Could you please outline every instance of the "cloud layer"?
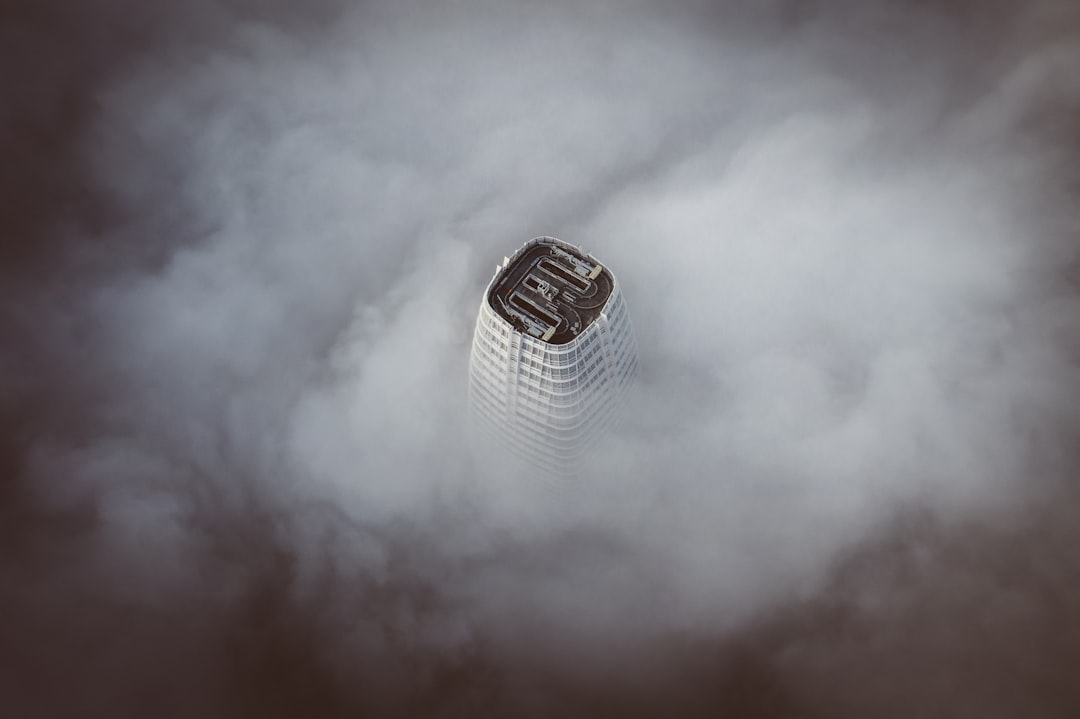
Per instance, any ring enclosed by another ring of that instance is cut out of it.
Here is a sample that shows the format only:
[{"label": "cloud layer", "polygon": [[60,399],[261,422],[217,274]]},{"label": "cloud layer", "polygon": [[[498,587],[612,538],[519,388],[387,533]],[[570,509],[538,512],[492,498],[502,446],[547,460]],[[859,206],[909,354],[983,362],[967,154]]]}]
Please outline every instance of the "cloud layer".
[{"label": "cloud layer", "polygon": [[[15,108],[0,117],[18,168],[1,179],[8,198],[2,292],[3,495],[0,686],[14,715],[422,714],[706,714],[719,709],[746,716],[909,716],[916,711],[1066,717],[1079,700],[1064,673],[1080,645],[1072,625],[1076,393],[1080,342],[1075,159],[1079,17],[1068,4],[1043,1],[1018,9],[939,3],[767,3],[749,11],[720,4],[502,3],[324,5],[304,14],[284,3],[210,2],[173,10],[102,1],[84,12],[24,11],[11,26],[7,76]],[[627,416],[576,482],[536,482],[490,464],[470,446],[464,425],[466,364],[477,305],[496,261],[538,233],[581,244],[609,264],[625,289],[641,350],[642,373]]]}]

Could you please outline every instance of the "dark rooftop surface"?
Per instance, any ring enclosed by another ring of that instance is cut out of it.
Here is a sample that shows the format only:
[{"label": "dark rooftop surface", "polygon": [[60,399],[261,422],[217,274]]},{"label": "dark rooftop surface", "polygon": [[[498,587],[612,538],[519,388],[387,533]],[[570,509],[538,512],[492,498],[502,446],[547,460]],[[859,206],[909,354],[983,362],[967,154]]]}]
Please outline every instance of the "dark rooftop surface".
[{"label": "dark rooftop surface", "polygon": [[530,247],[506,267],[495,280],[487,300],[494,310],[520,331],[555,345],[567,343],[576,337],[598,317],[613,289],[613,279],[608,270],[575,249],[543,241]]}]

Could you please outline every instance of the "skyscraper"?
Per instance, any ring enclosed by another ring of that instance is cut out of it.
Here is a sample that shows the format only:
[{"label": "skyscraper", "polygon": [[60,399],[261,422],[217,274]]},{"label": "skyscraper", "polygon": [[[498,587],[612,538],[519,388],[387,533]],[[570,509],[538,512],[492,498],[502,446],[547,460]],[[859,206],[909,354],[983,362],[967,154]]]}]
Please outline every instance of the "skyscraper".
[{"label": "skyscraper", "polygon": [[470,403],[475,419],[489,435],[531,463],[555,474],[572,474],[575,462],[614,418],[637,368],[636,344],[620,289],[613,274],[592,255],[553,237],[534,237],[498,267],[481,300],[470,359]]}]

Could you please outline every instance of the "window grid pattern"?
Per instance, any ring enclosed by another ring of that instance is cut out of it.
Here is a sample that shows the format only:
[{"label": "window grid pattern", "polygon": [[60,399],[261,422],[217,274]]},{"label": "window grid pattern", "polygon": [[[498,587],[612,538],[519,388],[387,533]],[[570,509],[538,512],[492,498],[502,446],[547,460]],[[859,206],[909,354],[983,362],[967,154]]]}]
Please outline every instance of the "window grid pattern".
[{"label": "window grid pattern", "polygon": [[567,474],[592,440],[612,423],[637,370],[637,347],[623,297],[617,281],[598,319],[567,344],[553,345],[516,330],[490,307],[486,290],[482,298],[471,351],[469,393],[472,412],[483,429],[522,458],[553,473]]}]

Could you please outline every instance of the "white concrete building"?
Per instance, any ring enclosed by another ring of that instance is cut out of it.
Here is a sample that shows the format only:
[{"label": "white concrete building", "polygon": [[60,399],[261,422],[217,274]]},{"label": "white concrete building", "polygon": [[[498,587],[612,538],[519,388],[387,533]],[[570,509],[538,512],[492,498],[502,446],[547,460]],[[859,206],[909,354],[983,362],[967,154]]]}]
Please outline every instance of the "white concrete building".
[{"label": "white concrete building", "polygon": [[636,343],[619,286],[613,274],[593,256],[554,237],[541,237],[531,240],[499,265],[483,296],[474,335],[470,364],[470,403],[475,420],[488,435],[531,463],[555,474],[573,474],[574,463],[614,418],[637,369]]}]

